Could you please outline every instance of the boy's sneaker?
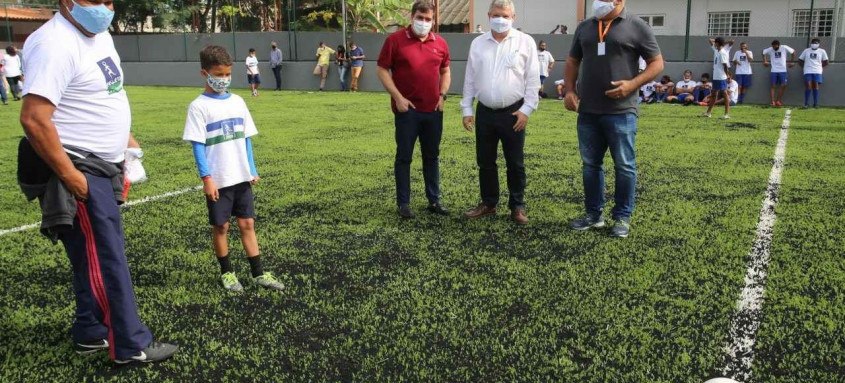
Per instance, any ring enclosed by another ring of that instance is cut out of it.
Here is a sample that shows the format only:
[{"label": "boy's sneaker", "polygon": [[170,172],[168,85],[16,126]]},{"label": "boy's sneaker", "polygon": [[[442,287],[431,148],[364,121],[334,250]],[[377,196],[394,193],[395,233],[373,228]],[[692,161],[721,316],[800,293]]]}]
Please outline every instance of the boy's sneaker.
[{"label": "boy's sneaker", "polygon": [[257,277],[253,278],[254,282],[259,285],[266,288],[280,291],[284,291],[284,285],[280,282],[269,272],[265,272],[265,273]]},{"label": "boy's sneaker", "polygon": [[154,341],[146,348],[134,355],[126,359],[115,359],[114,362],[118,364],[125,364],[133,362],[139,362],[146,363],[162,361],[169,358],[178,351],[178,346],[172,344],[156,342]]},{"label": "boy's sneaker", "polygon": [[727,120],[731,118],[728,114],[726,114],[721,117],[721,118],[725,120]]},{"label": "boy's sneaker", "polygon": [[86,355],[94,353],[101,350],[107,350],[109,347],[109,342],[105,339],[94,340],[81,342],[75,342],[73,347],[77,354],[82,355]]},{"label": "boy's sneaker", "polygon": [[701,116],[702,117],[707,118],[711,118],[711,113],[704,112]]},{"label": "boy's sneaker", "polygon": [[612,237],[623,238],[627,238],[630,232],[630,218],[619,218],[621,219],[616,219],[610,233]]},{"label": "boy's sneaker", "polygon": [[233,272],[228,272],[221,275],[222,284],[225,289],[235,292],[239,292],[243,291],[243,287],[238,280],[236,274]]},{"label": "boy's sneaker", "polygon": [[581,231],[585,231],[594,228],[601,228],[605,226],[605,222],[602,216],[597,217],[593,217],[589,215],[585,215],[584,217],[571,221],[570,227],[575,230]]}]

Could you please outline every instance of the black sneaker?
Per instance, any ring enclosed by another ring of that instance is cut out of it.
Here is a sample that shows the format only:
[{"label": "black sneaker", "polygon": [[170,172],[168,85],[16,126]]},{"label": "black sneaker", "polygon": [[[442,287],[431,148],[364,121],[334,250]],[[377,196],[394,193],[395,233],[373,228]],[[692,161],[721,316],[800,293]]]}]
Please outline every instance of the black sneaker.
[{"label": "black sneaker", "polygon": [[571,221],[570,227],[575,230],[581,231],[585,231],[594,228],[601,228],[605,226],[605,222],[602,216],[597,217],[593,217],[589,215],[585,215],[584,217]]},{"label": "black sneaker", "polygon": [[449,211],[439,203],[428,205],[427,210],[431,213],[445,216],[449,215]]},{"label": "black sneaker", "polygon": [[82,355],[86,355],[94,353],[98,351],[104,350],[108,350],[109,344],[106,339],[100,339],[96,340],[87,341],[79,342],[75,342],[73,347],[77,354]]},{"label": "black sneaker", "polygon": [[414,212],[410,209],[409,205],[400,205],[398,211],[399,216],[405,219],[411,219],[415,218],[415,216]]},{"label": "black sneaker", "polygon": [[114,363],[121,364],[125,364],[135,362],[139,362],[146,363],[163,361],[174,355],[178,350],[178,346],[172,344],[156,342],[154,340],[148,347],[127,359],[115,359]]}]

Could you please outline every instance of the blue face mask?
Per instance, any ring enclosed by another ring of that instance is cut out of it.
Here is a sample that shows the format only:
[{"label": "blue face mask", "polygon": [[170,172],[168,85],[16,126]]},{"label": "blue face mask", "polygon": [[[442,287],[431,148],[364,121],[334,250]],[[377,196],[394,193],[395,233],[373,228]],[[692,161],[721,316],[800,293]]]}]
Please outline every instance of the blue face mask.
[{"label": "blue face mask", "polygon": [[84,7],[73,1],[74,7],[70,10],[70,14],[75,21],[83,28],[90,33],[97,34],[107,31],[111,23],[115,13],[103,4]]}]

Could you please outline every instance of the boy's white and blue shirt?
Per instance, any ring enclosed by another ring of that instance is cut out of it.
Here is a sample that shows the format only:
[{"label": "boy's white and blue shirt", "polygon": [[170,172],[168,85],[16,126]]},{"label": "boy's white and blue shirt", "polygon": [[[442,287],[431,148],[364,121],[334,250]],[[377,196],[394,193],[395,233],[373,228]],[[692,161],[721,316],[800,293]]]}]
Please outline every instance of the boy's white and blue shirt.
[{"label": "boy's white and blue shirt", "polygon": [[250,137],[258,133],[255,124],[243,99],[236,95],[228,93],[221,94],[205,93],[195,99],[189,106],[182,140],[192,142],[195,159],[200,177],[211,176],[218,188],[226,187],[250,181],[258,174],[255,167]]}]

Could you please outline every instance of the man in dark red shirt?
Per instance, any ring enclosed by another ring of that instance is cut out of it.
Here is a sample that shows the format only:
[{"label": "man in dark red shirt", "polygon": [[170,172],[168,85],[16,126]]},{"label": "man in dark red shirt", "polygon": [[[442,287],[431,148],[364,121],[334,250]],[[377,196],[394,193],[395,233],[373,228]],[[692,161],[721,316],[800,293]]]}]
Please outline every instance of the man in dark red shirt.
[{"label": "man in dark red shirt", "polygon": [[434,3],[430,0],[416,0],[411,9],[412,25],[390,35],[384,43],[378,61],[378,77],[392,97],[391,105],[395,118],[395,137],[397,149],[394,165],[396,184],[396,196],[400,216],[404,218],[415,218],[410,206],[410,169],[415,143],[419,137],[423,161],[423,172],[429,212],[441,215],[449,215],[440,200],[439,175],[439,150],[443,127],[443,104],[451,82],[449,49],[445,39],[431,32],[434,16]]}]

